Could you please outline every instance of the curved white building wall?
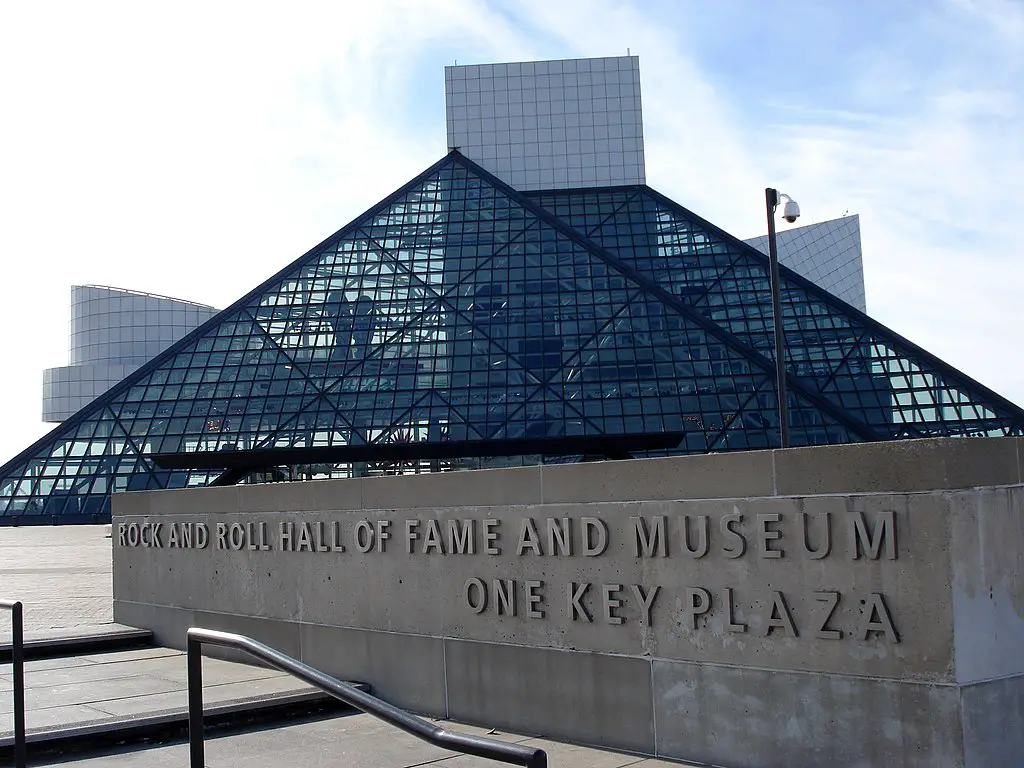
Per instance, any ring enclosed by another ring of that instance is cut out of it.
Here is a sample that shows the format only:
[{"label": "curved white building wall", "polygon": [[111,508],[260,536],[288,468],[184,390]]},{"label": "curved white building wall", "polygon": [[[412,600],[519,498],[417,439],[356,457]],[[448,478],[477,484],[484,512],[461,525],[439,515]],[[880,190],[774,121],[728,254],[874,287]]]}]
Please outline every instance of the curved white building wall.
[{"label": "curved white building wall", "polygon": [[69,340],[69,365],[45,370],[43,380],[43,420],[49,422],[63,421],[119,382],[136,369],[220,311],[213,307],[163,296],[103,286],[72,286]]}]

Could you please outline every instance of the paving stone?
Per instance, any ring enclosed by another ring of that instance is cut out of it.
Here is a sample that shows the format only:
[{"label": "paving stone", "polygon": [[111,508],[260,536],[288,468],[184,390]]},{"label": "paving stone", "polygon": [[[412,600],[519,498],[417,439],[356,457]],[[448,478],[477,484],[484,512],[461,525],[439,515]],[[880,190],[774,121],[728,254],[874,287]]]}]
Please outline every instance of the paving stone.
[{"label": "paving stone", "polygon": [[[42,709],[35,709],[26,713],[26,730],[30,732],[36,729],[48,729],[56,727],[64,727],[109,719],[109,715],[100,710],[84,705],[73,705],[71,706],[58,706]],[[8,732],[13,732],[13,714],[9,712],[0,715],[0,734],[7,735]]]},{"label": "paving stone", "polygon": [[[113,623],[111,553],[108,525],[93,526],[34,526],[22,528],[0,527],[0,598],[23,601],[26,632],[51,628]],[[10,638],[10,614],[4,610],[0,614],[0,639]]]},{"label": "paving stone", "polygon": [[[277,768],[283,765],[300,765],[304,768],[334,768],[341,766],[384,768],[411,768],[426,766],[433,768],[493,768],[502,764],[437,749],[368,715],[352,715],[311,721],[210,739],[206,741],[206,767],[211,768]],[[521,735],[501,733],[490,735],[507,740],[535,744],[547,750],[551,768],[687,768],[684,764],[528,738]],[[63,758],[58,764],[72,768],[171,768],[188,764],[187,744],[179,743],[147,749],[104,754],[75,759]],[[446,722],[438,724],[467,733],[480,733],[482,729]]]}]

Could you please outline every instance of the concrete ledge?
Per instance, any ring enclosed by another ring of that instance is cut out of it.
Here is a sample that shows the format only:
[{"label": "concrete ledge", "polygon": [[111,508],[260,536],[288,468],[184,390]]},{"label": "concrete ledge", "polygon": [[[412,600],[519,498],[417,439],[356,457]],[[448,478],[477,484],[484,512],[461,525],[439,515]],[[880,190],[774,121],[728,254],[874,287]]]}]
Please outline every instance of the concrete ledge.
[{"label": "concrete ledge", "polygon": [[1018,459],[1018,440],[1005,438],[947,438],[801,448],[774,451],[776,490],[777,495],[843,493],[908,492],[1014,484],[1022,482],[1021,468]]},{"label": "concrete ledge", "polygon": [[1024,482],[1020,445],[1024,438],[940,438],[930,439],[700,455],[652,459],[522,467],[415,475],[190,489],[187,509],[176,494],[128,493],[113,497],[116,508],[119,496],[144,497],[132,502],[133,513],[142,515],[275,512],[283,509],[316,511],[413,509],[651,500],[740,498],[813,494],[907,492],[1006,485]]}]

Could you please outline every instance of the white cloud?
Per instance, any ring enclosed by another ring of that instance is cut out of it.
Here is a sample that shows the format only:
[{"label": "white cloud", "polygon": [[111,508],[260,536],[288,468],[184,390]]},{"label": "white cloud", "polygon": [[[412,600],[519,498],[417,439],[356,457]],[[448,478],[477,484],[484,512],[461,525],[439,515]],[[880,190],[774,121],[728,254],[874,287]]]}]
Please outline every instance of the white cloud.
[{"label": "white cloud", "polygon": [[224,306],[396,188],[444,153],[442,66],[458,58],[461,63],[634,53],[641,56],[649,184],[742,237],[763,231],[763,186],[778,183],[799,198],[808,219],[824,220],[848,209],[863,214],[869,309],[883,321],[1016,401],[1024,401],[1024,376],[1008,351],[1022,322],[1018,260],[1024,153],[1019,135],[1024,14],[1014,2],[950,0],[933,25],[972,24],[961,50],[944,51],[948,63],[926,78],[903,58],[883,52],[867,60],[859,82],[836,84],[851,93],[845,115],[793,97],[787,109],[757,104],[773,117],[771,126],[748,123],[750,107],[712,75],[715,66],[687,48],[682,33],[640,4],[538,0],[493,6],[475,0],[289,3],[183,2],[168,6],[123,2],[78,3],[67,1],[7,6],[0,34],[0,92],[5,93],[5,117],[0,126],[0,255],[4,264],[0,309],[6,363],[0,385],[6,428],[0,435],[0,461],[44,430],[37,422],[42,368],[64,363],[68,285],[89,282],[147,290]]}]

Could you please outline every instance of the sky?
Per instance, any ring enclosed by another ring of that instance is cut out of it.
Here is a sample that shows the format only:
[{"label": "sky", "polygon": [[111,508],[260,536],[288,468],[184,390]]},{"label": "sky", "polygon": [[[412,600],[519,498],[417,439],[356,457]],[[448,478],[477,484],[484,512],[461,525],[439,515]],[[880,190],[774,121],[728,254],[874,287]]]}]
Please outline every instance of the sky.
[{"label": "sky", "polygon": [[0,463],[53,427],[40,422],[42,369],[66,364],[70,285],[99,284],[147,291],[225,307],[439,159],[445,152],[444,65],[636,54],[640,59],[648,184],[741,238],[765,231],[764,189],[774,185],[800,201],[803,224],[860,213],[868,314],[1016,403],[1024,405],[1024,370],[1016,344],[1024,318],[1024,0],[862,0],[852,4],[814,0],[681,0],[618,2],[607,0],[418,0],[160,3],[43,1],[0,5],[0,351]]}]

